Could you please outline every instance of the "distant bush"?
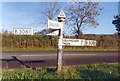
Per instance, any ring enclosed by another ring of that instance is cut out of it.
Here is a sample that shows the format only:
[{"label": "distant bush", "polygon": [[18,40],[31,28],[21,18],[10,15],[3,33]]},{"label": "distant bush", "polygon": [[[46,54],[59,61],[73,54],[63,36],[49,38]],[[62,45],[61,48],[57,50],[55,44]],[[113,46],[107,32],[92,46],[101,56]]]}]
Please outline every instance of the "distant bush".
[{"label": "distant bush", "polygon": [[[21,35],[22,36],[18,35],[6,34],[8,35],[4,34],[2,36],[2,47],[21,48],[57,48],[57,44],[58,38],[57,36],[46,36],[30,35],[25,35],[27,36],[23,35],[25,36]],[[116,35],[82,35],[78,38],[89,40],[87,39],[96,40],[97,42],[97,46],[92,48],[118,48],[118,36]],[[86,47],[64,47],[66,48],[70,48],[81,49]],[[65,36],[63,37],[66,38],[76,38],[73,36],[69,36],[71,37]]]},{"label": "distant bush", "polygon": [[57,37],[46,36],[42,36],[32,35],[33,36],[29,35],[27,36],[28,35],[24,36],[26,35],[19,36],[21,35],[2,35],[2,46],[5,47],[9,47],[24,48],[28,48],[30,47],[35,48],[33,47],[45,48],[50,47],[55,48],[57,45]]}]

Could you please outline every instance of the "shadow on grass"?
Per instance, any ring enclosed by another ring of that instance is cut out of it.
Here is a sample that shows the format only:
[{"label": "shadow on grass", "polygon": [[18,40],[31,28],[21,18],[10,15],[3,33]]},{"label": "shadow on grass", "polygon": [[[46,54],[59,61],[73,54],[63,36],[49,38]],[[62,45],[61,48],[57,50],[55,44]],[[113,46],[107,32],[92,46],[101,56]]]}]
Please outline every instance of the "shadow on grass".
[{"label": "shadow on grass", "polygon": [[47,68],[47,71],[48,73],[52,72],[53,73],[57,71],[57,68]]}]

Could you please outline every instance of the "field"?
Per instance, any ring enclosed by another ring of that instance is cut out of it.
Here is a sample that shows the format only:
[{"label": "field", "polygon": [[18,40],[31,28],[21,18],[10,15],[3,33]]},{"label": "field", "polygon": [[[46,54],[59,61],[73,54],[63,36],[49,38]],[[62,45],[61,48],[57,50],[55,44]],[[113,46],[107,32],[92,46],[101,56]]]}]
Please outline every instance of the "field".
[{"label": "field", "polygon": [[118,71],[118,63],[104,63],[102,64],[91,64],[83,65],[67,66],[63,66],[63,70],[59,73],[57,73],[56,68],[57,67],[45,67],[35,68],[31,68],[15,69],[3,69],[2,80],[3,81],[19,81],[17,80],[22,81],[43,81],[50,80],[48,81],[52,80],[59,81],[71,80],[88,81],[99,81],[97,80],[104,81],[118,81],[120,76],[119,72]]}]

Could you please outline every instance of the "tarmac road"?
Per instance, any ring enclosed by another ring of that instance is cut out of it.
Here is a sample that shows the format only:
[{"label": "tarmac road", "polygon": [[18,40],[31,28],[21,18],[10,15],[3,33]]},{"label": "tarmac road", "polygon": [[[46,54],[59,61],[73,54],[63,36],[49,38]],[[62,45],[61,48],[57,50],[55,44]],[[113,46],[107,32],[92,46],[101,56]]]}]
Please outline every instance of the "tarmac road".
[{"label": "tarmac road", "polygon": [[[2,52],[2,58],[0,58],[0,62],[2,62],[2,66],[0,67],[5,68],[25,68],[23,67],[31,68],[40,67],[53,66],[57,66],[57,52],[49,52],[41,51],[39,52]],[[75,51],[71,52],[63,52],[63,65],[72,65],[85,64],[100,63],[111,63],[118,62],[118,52],[112,51],[106,51],[90,52],[80,51],[74,52]]]}]

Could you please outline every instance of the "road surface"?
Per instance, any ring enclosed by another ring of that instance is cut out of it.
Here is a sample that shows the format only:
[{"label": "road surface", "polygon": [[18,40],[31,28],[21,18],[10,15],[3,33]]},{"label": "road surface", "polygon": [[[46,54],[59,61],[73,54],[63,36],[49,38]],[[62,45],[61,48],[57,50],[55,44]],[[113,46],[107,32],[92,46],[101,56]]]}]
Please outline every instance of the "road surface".
[{"label": "road surface", "polygon": [[[2,57],[0,58],[0,62],[2,62],[2,66],[0,67],[5,68],[25,68],[23,67],[32,68],[41,67],[52,66],[56,66],[57,64],[57,52],[46,52],[42,51],[44,52],[2,52]],[[80,52],[63,52],[63,65],[72,65],[85,64],[100,63],[111,63],[118,62],[118,52],[109,51],[103,52],[100,51],[96,52],[82,52],[78,51]]]}]

